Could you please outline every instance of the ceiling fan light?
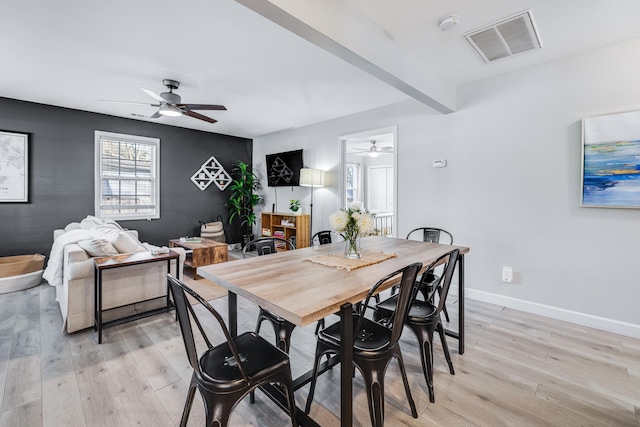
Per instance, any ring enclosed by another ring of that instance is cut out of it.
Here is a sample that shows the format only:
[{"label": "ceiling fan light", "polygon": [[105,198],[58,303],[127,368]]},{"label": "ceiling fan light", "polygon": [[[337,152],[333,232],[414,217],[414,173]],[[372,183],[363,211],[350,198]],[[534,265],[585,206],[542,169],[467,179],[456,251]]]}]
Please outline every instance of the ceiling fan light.
[{"label": "ceiling fan light", "polygon": [[378,151],[370,151],[369,154],[369,156],[374,158],[379,156],[379,155]]},{"label": "ceiling fan light", "polygon": [[160,107],[159,112],[161,114],[165,116],[176,117],[181,116],[182,112],[178,109],[168,105],[164,105]]}]

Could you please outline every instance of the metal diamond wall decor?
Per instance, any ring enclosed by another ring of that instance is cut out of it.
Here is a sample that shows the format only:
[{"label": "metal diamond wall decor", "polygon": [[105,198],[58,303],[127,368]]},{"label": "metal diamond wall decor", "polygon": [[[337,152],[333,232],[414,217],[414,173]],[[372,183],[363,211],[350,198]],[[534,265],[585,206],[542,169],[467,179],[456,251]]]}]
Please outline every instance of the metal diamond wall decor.
[{"label": "metal diamond wall decor", "polygon": [[194,173],[190,180],[203,192],[211,183],[215,183],[218,188],[222,191],[231,183],[231,177],[213,155]]}]

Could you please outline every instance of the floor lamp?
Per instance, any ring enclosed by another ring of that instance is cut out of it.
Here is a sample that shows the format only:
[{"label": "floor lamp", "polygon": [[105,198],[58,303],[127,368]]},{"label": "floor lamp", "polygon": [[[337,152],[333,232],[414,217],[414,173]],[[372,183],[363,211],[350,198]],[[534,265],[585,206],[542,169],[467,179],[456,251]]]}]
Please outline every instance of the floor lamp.
[{"label": "floor lamp", "polygon": [[302,168],[300,171],[300,180],[299,182],[300,186],[311,187],[310,217],[310,233],[309,237],[310,239],[309,243],[311,247],[313,244],[312,240],[313,232],[313,191],[314,187],[324,187],[324,171],[320,169]]}]

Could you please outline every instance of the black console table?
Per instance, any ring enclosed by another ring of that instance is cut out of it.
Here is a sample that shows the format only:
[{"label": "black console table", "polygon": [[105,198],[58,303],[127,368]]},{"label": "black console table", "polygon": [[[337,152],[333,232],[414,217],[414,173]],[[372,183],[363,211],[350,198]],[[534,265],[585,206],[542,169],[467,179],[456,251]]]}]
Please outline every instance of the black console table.
[{"label": "black console table", "polygon": [[[106,322],[102,322],[102,291],[103,287],[102,280],[102,274],[105,270],[156,262],[167,261],[167,272],[170,273],[171,260],[175,259],[179,260],[179,254],[171,250],[167,253],[153,255],[149,252],[144,252],[116,255],[116,256],[96,258],[94,261],[95,269],[95,293],[94,297],[95,317],[95,322],[94,329],[98,334],[98,343],[102,343],[102,329],[163,312],[167,312],[174,306],[170,299],[168,283],[167,284],[166,306]],[[179,280],[179,262],[176,262],[176,276]]]}]

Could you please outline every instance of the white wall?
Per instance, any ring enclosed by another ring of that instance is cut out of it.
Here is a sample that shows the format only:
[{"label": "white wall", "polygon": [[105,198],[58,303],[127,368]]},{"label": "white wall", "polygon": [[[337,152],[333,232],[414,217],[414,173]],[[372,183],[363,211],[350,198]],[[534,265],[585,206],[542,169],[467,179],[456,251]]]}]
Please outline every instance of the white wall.
[{"label": "white wall", "polygon": [[[640,216],[639,210],[580,208],[581,138],[581,117],[640,109],[640,56],[640,40],[635,40],[458,88],[458,113],[439,115],[412,101],[316,125],[256,138],[254,142],[254,160],[264,168],[264,154],[303,147],[307,166],[321,168],[337,174],[339,166],[339,135],[392,125],[398,125],[398,172],[399,236],[420,225],[438,226],[453,232],[455,243],[471,247],[471,253],[467,257],[466,281],[468,296],[633,336],[640,337],[640,284],[635,270],[639,258]],[[339,207],[336,181],[332,187],[316,190],[314,197],[314,230],[328,227],[328,215]],[[514,267],[514,284],[501,282],[502,265]],[[446,169],[434,169],[430,166],[433,159],[448,160]]]}]

